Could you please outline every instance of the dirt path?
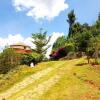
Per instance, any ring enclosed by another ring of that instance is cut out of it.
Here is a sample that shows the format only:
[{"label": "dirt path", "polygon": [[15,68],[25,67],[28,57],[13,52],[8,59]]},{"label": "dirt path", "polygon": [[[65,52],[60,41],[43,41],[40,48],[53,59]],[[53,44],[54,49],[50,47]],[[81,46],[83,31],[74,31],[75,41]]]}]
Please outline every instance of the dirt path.
[{"label": "dirt path", "polygon": [[54,69],[52,68],[48,68],[46,69],[41,71],[37,73],[30,76],[22,81],[23,82],[18,83],[4,93],[0,94],[0,100],[3,100],[1,98],[7,97],[6,98],[12,95],[12,93],[15,93],[22,89],[28,85],[34,82],[36,81],[34,80],[37,80],[47,74]]},{"label": "dirt path", "polygon": [[[62,68],[65,67],[66,65],[68,66],[66,67],[68,71],[70,73],[70,70],[72,69],[73,66],[72,65],[73,65],[77,63],[77,60],[74,60],[74,63],[72,62],[67,63],[66,61],[63,61],[61,62],[59,61],[59,62],[53,63],[53,65],[45,69],[42,69],[42,70],[30,76],[29,76],[22,81],[14,85],[12,88],[8,89],[5,93],[0,94],[0,100],[2,100],[2,98],[5,98],[6,100],[39,100],[39,97],[41,97],[41,95],[43,95],[43,93],[44,93],[49,90],[51,87],[54,86],[59,80],[62,77],[56,73],[59,70],[61,70]],[[55,72],[55,74],[49,76],[49,77],[47,77],[49,73]],[[40,81],[40,83],[36,83],[36,81]],[[44,80],[43,81],[40,81],[43,78]],[[70,63],[71,63],[71,66],[70,66]],[[34,83],[36,83],[34,86]],[[46,78],[45,80],[44,78]],[[27,88],[28,87],[28,88]],[[31,87],[31,88],[30,88]]]},{"label": "dirt path", "polygon": [[[49,73],[49,72],[51,72],[62,65],[63,63],[60,63],[60,64],[59,63],[57,67],[50,67],[50,68],[43,69],[42,71],[40,71],[28,77],[22,81],[14,85],[13,87],[7,90],[5,93],[0,94],[0,100],[2,100],[2,98],[7,98],[10,97],[13,94],[21,90],[21,89],[23,89],[28,86],[28,85],[36,81],[36,80],[38,80]],[[42,85],[41,84],[39,85],[40,88],[41,86],[46,86],[44,84],[48,84],[49,83],[49,81],[52,81],[56,79],[57,76],[55,76],[46,82],[46,81],[44,83],[42,83]],[[56,81],[53,84],[52,82],[50,84],[51,84],[50,86],[47,87],[49,87],[54,84]],[[37,88],[37,91],[39,88]],[[36,89],[34,91],[36,91]],[[20,97],[20,98],[22,98]],[[21,99],[22,100],[22,99]]]},{"label": "dirt path", "polygon": [[40,84],[38,84],[38,86],[33,89],[26,91],[28,92],[22,93],[19,97],[18,95],[16,99],[16,96],[9,99],[12,100],[38,100],[39,97],[52,86],[57,82],[59,81],[60,77],[56,75],[57,76],[54,76],[49,79],[45,81]]}]

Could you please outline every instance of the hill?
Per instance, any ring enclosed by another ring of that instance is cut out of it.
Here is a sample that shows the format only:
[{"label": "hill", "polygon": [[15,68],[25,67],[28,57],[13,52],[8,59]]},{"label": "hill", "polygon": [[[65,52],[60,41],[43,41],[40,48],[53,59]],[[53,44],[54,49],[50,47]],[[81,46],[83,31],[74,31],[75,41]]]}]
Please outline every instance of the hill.
[{"label": "hill", "polygon": [[[28,72],[28,70],[24,73],[25,75],[20,81],[15,84],[10,88],[0,94],[0,100],[2,100],[2,98],[5,98],[7,100],[100,100],[100,66],[92,66],[86,63],[86,60],[84,58],[78,59],[63,61],[54,61],[44,62],[39,64],[34,68],[29,68],[32,69],[32,73],[31,74],[27,74]],[[21,75],[21,72],[20,73]]]}]

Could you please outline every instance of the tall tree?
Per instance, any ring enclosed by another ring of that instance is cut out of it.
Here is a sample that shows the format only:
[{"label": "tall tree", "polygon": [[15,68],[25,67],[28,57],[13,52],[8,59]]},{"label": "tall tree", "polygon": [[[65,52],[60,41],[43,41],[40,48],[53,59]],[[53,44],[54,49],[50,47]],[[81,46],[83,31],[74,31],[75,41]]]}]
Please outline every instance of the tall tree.
[{"label": "tall tree", "polygon": [[89,42],[88,49],[94,51],[95,63],[98,63],[98,58],[100,51],[100,35],[99,35],[95,37],[92,37]]},{"label": "tall tree", "polygon": [[100,11],[98,15],[98,19],[100,22]]},{"label": "tall tree", "polygon": [[100,20],[98,15],[98,18],[95,24],[93,25],[92,26],[91,31],[94,37],[98,35],[100,35]]},{"label": "tall tree", "polygon": [[77,33],[74,37],[74,40],[77,53],[78,52],[86,52],[86,47],[87,49],[88,43],[89,41],[92,36],[91,32],[87,30],[81,33]]},{"label": "tall tree", "polygon": [[72,33],[71,34],[73,35],[77,33],[82,33],[83,32],[83,28],[81,24],[78,22],[76,23],[74,23],[72,27]]},{"label": "tall tree", "polygon": [[44,29],[40,29],[40,31],[36,33],[33,33],[32,35],[33,41],[32,41],[34,45],[35,43],[35,49],[33,49],[33,51],[40,55],[41,55],[41,61],[43,59],[45,55],[47,50],[50,46],[49,44],[47,47],[48,42],[49,43],[51,36],[47,37],[47,32],[45,31],[42,30]]},{"label": "tall tree", "polygon": [[74,11],[73,9],[68,15],[68,17],[67,21],[69,24],[69,32],[68,36],[70,37],[72,33],[72,27],[75,22],[76,18]]},{"label": "tall tree", "polygon": [[90,30],[91,29],[91,25],[90,27],[88,23],[84,23],[82,26],[83,30]]}]

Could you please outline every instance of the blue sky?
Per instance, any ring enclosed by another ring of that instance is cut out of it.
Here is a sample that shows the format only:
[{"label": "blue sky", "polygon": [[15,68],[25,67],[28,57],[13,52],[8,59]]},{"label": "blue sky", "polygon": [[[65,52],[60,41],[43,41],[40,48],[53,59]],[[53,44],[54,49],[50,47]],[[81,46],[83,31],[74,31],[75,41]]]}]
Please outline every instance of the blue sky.
[{"label": "blue sky", "polygon": [[0,37],[5,37],[9,34],[15,34],[19,33],[26,37],[31,35],[32,32],[37,32],[39,28],[43,27],[44,29],[48,31],[48,34],[51,34],[53,32],[64,32],[62,33],[67,34],[68,32],[68,25],[66,21],[66,19],[68,12],[72,9],[74,9],[77,17],[77,20],[82,23],[88,22],[89,24],[94,23],[97,17],[98,13],[100,10],[100,0],[66,0],[65,3],[67,3],[69,6],[67,10],[66,8],[63,12],[62,10],[59,15],[53,18],[53,20],[49,21],[44,19],[41,21],[37,21],[33,18],[29,16],[26,16],[25,12],[24,11],[18,12],[16,11],[14,6],[13,5],[12,1],[15,1],[13,0],[0,0]]},{"label": "blue sky", "polygon": [[[30,36],[32,32],[37,32],[41,27],[48,31],[48,35],[49,34],[53,32],[61,32],[65,31],[66,33],[66,14],[65,10],[64,12],[61,12],[61,14],[53,19],[52,21],[48,21],[44,19],[45,20],[39,21],[37,21],[31,17],[26,16],[24,12],[16,12],[16,11],[12,4],[12,0],[0,0],[0,36],[4,36],[4,37],[8,35],[9,34],[13,34],[20,33],[25,36]],[[60,26],[64,25],[63,26],[63,27]]]},{"label": "blue sky", "polygon": [[63,34],[67,34],[68,32],[68,24],[66,21],[67,15],[73,8],[75,11],[75,12],[77,19],[78,22],[83,23],[87,22],[87,23],[91,24],[95,23],[95,21],[97,18],[98,14],[100,11],[100,0],[0,0],[0,44],[1,42],[0,46],[2,47],[2,44],[5,45],[12,39],[11,44],[15,39],[23,41],[25,40],[28,41],[27,38],[31,37],[31,33],[38,32],[39,28],[43,28],[48,31],[48,35],[54,35],[56,38]]}]

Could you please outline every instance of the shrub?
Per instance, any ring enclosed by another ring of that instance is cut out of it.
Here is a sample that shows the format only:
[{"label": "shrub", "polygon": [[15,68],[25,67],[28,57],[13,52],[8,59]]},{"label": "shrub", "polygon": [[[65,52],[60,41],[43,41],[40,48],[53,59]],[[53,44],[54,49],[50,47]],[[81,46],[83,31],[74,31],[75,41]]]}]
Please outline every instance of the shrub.
[{"label": "shrub", "polygon": [[17,54],[16,53],[13,49],[9,48],[6,48],[0,55],[0,74],[5,74],[6,73],[17,66],[18,65],[20,64],[20,56],[21,55]]},{"label": "shrub", "polygon": [[76,51],[75,50],[75,48],[74,43],[66,43],[65,47],[66,46],[67,53],[72,52]]},{"label": "shrub", "polygon": [[67,54],[68,55],[64,57],[59,60],[65,60],[69,59],[69,60],[77,58],[76,53],[74,52],[70,52]]},{"label": "shrub", "polygon": [[36,64],[41,61],[43,57],[41,57],[43,56],[37,53],[33,52],[32,54],[27,54],[23,55],[22,60],[22,64],[30,65],[31,61],[32,62],[35,64]]},{"label": "shrub", "polygon": [[75,59],[76,57],[76,53],[72,52],[69,52],[67,55],[67,59]]},{"label": "shrub", "polygon": [[65,56],[66,56],[67,52],[65,47],[59,49],[55,52],[52,52],[51,56],[50,54],[51,59],[53,59],[57,60]]},{"label": "shrub", "polygon": [[34,60],[32,56],[30,55],[32,54],[24,54],[22,57],[21,64],[22,64],[31,65],[29,64],[33,61],[31,60]]}]

